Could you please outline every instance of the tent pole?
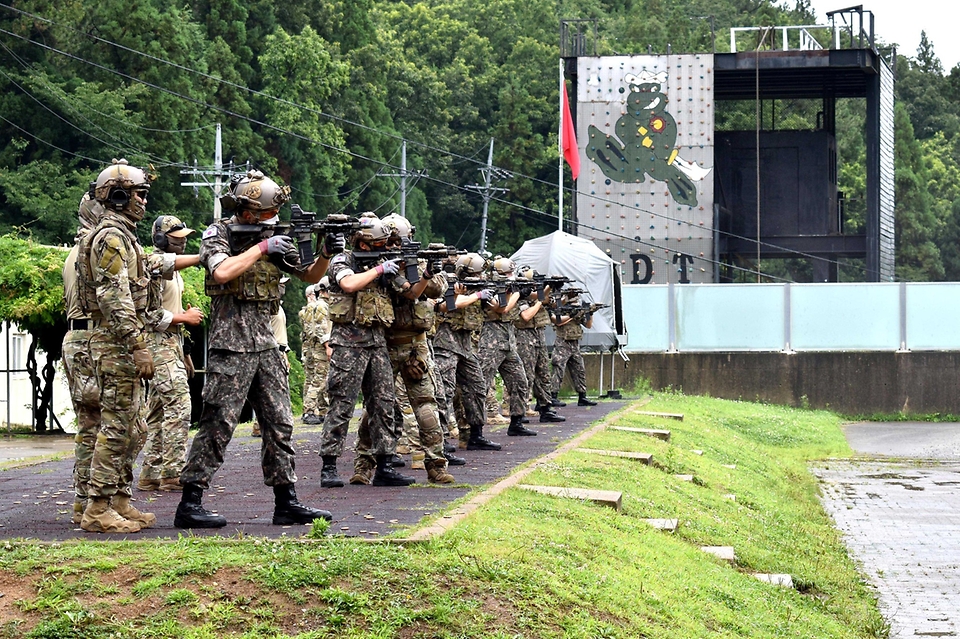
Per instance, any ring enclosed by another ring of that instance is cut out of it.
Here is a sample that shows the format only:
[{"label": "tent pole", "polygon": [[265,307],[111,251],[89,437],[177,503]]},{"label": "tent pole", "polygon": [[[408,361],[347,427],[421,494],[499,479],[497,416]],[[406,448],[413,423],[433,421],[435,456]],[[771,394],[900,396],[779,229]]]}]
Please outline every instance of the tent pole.
[{"label": "tent pole", "polygon": [[563,145],[563,87],[564,80],[563,65],[563,58],[559,59],[559,93],[558,100],[559,104],[558,109],[559,116],[558,141],[558,177],[559,195],[558,218],[558,230],[563,231],[563,166],[564,162]]}]

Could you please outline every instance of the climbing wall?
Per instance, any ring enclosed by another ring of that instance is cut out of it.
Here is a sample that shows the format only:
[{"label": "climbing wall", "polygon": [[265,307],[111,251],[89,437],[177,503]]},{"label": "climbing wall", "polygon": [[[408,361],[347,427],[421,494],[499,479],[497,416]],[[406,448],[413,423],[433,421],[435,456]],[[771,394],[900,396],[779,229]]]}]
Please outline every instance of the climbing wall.
[{"label": "climbing wall", "polygon": [[714,142],[713,55],[707,54],[579,57],[576,105],[577,137],[581,160],[577,201],[578,235],[592,239],[612,258],[621,262],[625,283],[714,282],[713,204],[714,200]]}]

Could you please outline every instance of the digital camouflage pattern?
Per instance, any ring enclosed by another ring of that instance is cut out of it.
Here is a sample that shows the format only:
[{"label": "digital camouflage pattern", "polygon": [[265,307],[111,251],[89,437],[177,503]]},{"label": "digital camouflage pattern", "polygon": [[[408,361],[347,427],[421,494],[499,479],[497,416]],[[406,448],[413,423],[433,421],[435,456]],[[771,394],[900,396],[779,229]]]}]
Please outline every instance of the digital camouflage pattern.
[{"label": "digital camouflage pattern", "polygon": [[285,485],[296,482],[294,449],[292,445],[293,417],[290,405],[286,358],[276,347],[255,353],[236,352],[219,349],[208,351],[206,379],[203,390],[203,410],[198,431],[194,438],[186,463],[180,476],[181,484],[195,483],[207,490],[211,478],[223,464],[225,451],[232,437],[245,402],[248,398],[262,427],[261,462],[265,484],[269,486]]},{"label": "digital camouflage pattern", "polygon": [[574,389],[578,393],[585,393],[587,389],[584,362],[580,350],[580,340],[569,340],[557,339],[554,345],[552,357],[552,364],[554,373],[553,392],[558,392],[562,384],[566,369],[569,368]]},{"label": "digital camouflage pattern", "polygon": [[[469,426],[481,426],[485,423],[484,401],[487,387],[484,381],[483,368],[475,349],[471,332],[467,330],[454,330],[444,322],[438,328],[433,344],[437,375],[441,379],[443,386],[443,397],[445,402],[448,425],[454,422],[456,413],[455,402],[458,392],[463,409],[463,418]],[[466,434],[461,431],[461,438]]]},{"label": "digital camouflage pattern", "polygon": [[[534,328],[516,328],[517,351],[524,366],[529,388],[528,397],[531,391],[538,405],[545,406],[550,405],[552,382],[550,370],[550,361],[546,344],[545,327]],[[537,313],[549,313],[542,306]]]},{"label": "digital camouflage pattern", "polygon": [[523,363],[519,357],[512,319],[506,320],[489,320],[484,323],[480,338],[480,357],[484,379],[487,383],[485,394],[492,388],[495,376],[499,372],[504,382],[504,394],[509,396],[509,406],[511,416],[524,415],[527,409],[527,381]]}]

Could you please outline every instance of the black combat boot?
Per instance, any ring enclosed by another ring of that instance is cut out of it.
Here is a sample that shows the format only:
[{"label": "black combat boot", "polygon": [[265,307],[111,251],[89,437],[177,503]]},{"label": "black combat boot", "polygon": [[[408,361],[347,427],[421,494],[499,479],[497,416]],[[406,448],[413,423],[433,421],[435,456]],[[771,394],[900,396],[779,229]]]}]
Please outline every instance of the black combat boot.
[{"label": "black combat boot", "polygon": [[390,461],[391,455],[380,454],[376,456],[377,466],[372,482],[373,486],[407,486],[416,482],[416,477],[403,475],[392,468]]},{"label": "black combat boot", "polygon": [[522,415],[515,415],[510,418],[510,424],[507,432],[508,436],[536,436],[537,432],[527,428],[522,425]]},{"label": "black combat boot", "polygon": [[183,485],[182,499],[177,508],[174,523],[176,528],[220,528],[226,526],[227,522],[225,517],[205,510],[202,506],[202,489],[198,484],[188,484]]},{"label": "black combat boot", "polygon": [[332,515],[329,511],[311,508],[299,502],[296,495],[294,484],[286,484],[273,486],[275,498],[275,509],[273,517],[273,525],[307,524],[317,519],[332,520]]},{"label": "black combat boot", "polygon": [[337,465],[337,456],[322,456],[323,464],[321,471],[321,487],[328,488],[343,487],[345,482],[338,476]]},{"label": "black combat boot", "polygon": [[470,426],[470,431],[469,438],[467,442],[467,450],[501,450],[501,444],[493,442],[483,437],[482,430],[482,425]]},{"label": "black combat boot", "polygon": [[596,406],[598,403],[587,398],[586,392],[580,392],[577,405],[582,407],[585,406]]},{"label": "black combat boot", "polygon": [[558,397],[558,392],[554,392],[551,396],[550,406],[555,407],[562,407],[566,406],[566,403],[559,400]]},{"label": "black combat boot", "polygon": [[447,460],[449,466],[462,466],[466,464],[466,459],[457,456],[452,453],[445,452],[444,456]]},{"label": "black combat boot", "polygon": [[565,422],[565,418],[556,413],[551,407],[550,405],[538,405],[534,409],[540,413],[540,423],[561,422]]},{"label": "black combat boot", "polygon": [[393,467],[405,467],[405,461],[400,455],[395,453],[395,454],[388,456],[388,464]]},{"label": "black combat boot", "polygon": [[448,442],[448,441],[444,440],[443,447],[444,453],[452,453],[456,452],[457,448],[454,444]]}]

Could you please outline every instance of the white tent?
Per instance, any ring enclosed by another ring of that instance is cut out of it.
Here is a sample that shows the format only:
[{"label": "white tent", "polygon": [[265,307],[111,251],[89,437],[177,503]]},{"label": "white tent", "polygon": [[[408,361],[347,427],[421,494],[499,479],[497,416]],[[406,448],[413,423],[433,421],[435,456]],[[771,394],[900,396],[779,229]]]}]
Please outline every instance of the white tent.
[{"label": "white tent", "polygon": [[565,276],[576,281],[569,286],[582,288],[586,293],[587,301],[609,305],[595,314],[592,329],[587,329],[581,342],[585,346],[599,347],[603,350],[613,349],[627,342],[620,307],[620,265],[604,253],[593,241],[575,236],[558,230],[548,235],[527,241],[510,258],[518,265],[526,265],[543,274]]}]

